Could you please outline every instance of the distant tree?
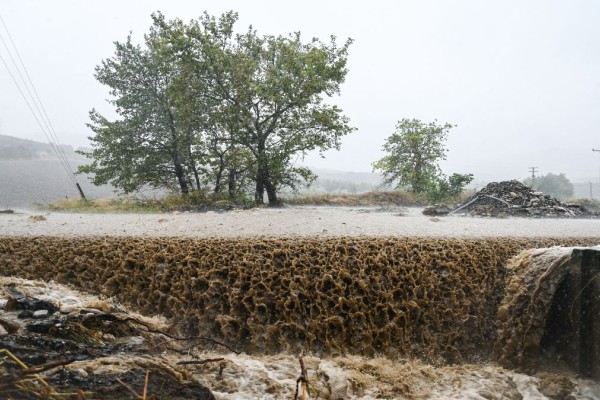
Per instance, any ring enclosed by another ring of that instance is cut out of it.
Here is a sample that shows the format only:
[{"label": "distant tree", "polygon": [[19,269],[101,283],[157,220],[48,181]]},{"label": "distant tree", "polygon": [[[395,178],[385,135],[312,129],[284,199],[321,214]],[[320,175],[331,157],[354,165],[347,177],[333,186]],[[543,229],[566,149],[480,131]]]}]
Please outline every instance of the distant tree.
[{"label": "distant tree", "polygon": [[450,124],[436,125],[436,121],[426,124],[417,119],[403,119],[397,123],[395,132],[387,138],[382,148],[387,154],[373,164],[374,170],[380,170],[383,175],[383,183],[387,185],[393,185],[397,188],[406,188],[415,193],[425,193],[442,173],[437,162],[446,158],[446,149],[444,144],[448,131],[454,126]]},{"label": "distant tree", "polygon": [[455,126],[449,124],[437,125],[437,121],[426,124],[417,119],[403,119],[397,123],[395,132],[384,142],[383,149],[387,154],[373,164],[374,169],[383,172],[383,185],[394,185],[398,189],[404,188],[418,194],[425,194],[430,202],[446,201],[456,197],[473,179],[473,174],[461,174],[455,173],[448,177],[443,174],[438,164],[440,160],[445,160],[447,150],[444,143],[450,129]]},{"label": "distant tree", "polygon": [[574,193],[574,188],[572,184],[563,172],[559,174],[548,173],[548,174],[536,177],[534,182],[530,176],[524,180],[524,184],[531,187],[535,190],[541,191],[545,194],[552,196],[559,199],[566,199],[572,197]]}]

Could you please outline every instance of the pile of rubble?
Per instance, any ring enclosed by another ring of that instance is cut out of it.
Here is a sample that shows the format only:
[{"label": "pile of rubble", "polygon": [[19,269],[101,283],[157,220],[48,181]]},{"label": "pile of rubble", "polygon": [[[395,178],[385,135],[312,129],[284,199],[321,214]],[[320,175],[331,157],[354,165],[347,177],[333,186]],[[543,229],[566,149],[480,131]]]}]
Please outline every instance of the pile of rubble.
[{"label": "pile of rubble", "polygon": [[468,214],[480,216],[500,216],[505,215],[531,217],[564,217],[568,218],[593,216],[585,207],[577,204],[564,203],[542,192],[537,192],[517,180],[493,182],[457,206],[451,213],[463,212]]}]

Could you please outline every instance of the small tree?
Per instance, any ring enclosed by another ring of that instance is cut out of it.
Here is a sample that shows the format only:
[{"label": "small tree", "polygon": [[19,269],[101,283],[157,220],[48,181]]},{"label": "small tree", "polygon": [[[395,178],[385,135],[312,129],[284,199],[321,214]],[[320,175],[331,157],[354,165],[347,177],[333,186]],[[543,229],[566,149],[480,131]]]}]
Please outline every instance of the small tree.
[{"label": "small tree", "polygon": [[417,119],[403,119],[397,123],[395,133],[386,139],[383,149],[388,154],[373,164],[374,170],[381,170],[383,174],[383,184],[388,185],[394,185],[398,189],[405,188],[416,194],[425,194],[430,202],[446,201],[455,197],[473,180],[473,174],[461,174],[455,173],[447,178],[441,171],[438,162],[445,159],[447,150],[444,144],[448,131],[454,126],[450,124],[437,125],[437,121],[426,124]]},{"label": "small tree", "polygon": [[461,194],[465,186],[472,182],[473,178],[474,178],[472,174],[464,174],[454,173],[449,177],[442,176],[438,177],[427,193],[427,197],[430,202],[441,202],[454,199]]},{"label": "small tree", "polygon": [[550,173],[537,177],[534,182],[530,176],[524,180],[524,184],[551,196],[561,199],[565,199],[573,196],[574,188],[572,184],[564,173],[557,174]]},{"label": "small tree", "polygon": [[374,170],[382,171],[384,184],[389,185],[396,184],[395,188],[406,188],[415,193],[425,193],[442,173],[437,162],[446,158],[446,149],[443,143],[446,139],[448,131],[454,126],[450,124],[437,125],[437,121],[426,124],[417,119],[403,119],[397,123],[395,133],[386,139],[382,149],[388,154],[373,164]]}]

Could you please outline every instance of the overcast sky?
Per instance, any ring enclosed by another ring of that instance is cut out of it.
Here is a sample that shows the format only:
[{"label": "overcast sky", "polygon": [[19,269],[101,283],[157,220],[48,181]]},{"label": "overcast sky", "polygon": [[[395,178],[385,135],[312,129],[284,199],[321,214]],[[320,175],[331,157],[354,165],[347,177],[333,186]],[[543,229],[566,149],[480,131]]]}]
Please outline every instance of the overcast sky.
[{"label": "overcast sky", "polygon": [[[329,151],[324,159],[310,155],[304,162],[314,167],[353,171],[371,171],[371,163],[382,156],[381,147],[386,137],[393,133],[397,121],[403,118],[416,118],[426,122],[436,120],[457,125],[450,133],[448,141],[448,159],[443,165],[444,172],[474,173],[479,181],[518,179],[528,176],[528,167],[538,167],[540,173],[565,173],[573,181],[600,180],[600,153],[591,150],[600,148],[600,2],[571,0],[449,1],[335,1],[319,0],[287,1],[277,0],[229,1],[53,0],[0,0],[0,13],[18,49],[62,143],[82,147],[91,133],[85,126],[90,108],[95,108],[107,116],[113,116],[111,106],[106,103],[109,90],[93,78],[94,67],[114,53],[113,41],[123,41],[131,30],[136,41],[140,40],[151,24],[150,13],[159,10],[168,18],[178,17],[186,21],[199,16],[205,10],[214,16],[231,9],[239,12],[238,31],[244,31],[251,23],[260,34],[285,34],[300,30],[306,41],[315,36],[324,40],[335,34],[341,42],[350,37],[356,40],[350,49],[347,79],[336,102],[358,130],[343,139],[341,151]],[[0,133],[40,141],[47,141],[4,67],[0,64]],[[6,51],[0,42],[0,55],[7,59]]]}]

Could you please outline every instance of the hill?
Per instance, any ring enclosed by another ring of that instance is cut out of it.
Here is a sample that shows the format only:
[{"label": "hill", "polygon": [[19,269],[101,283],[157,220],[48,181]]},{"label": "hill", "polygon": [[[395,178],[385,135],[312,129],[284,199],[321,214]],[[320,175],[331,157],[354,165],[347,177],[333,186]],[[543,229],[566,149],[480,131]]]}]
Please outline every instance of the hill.
[{"label": "hill", "polygon": [[[79,197],[78,191],[49,144],[4,135],[0,135],[0,208],[27,208],[36,203],[47,203],[58,199]],[[108,186],[97,187],[91,184],[86,176],[78,176],[78,180],[87,196],[92,198],[109,197],[114,196],[112,188]],[[89,162],[86,158],[76,153],[72,146],[63,145],[62,149],[66,156],[73,171],[77,170],[78,166]]]}]

